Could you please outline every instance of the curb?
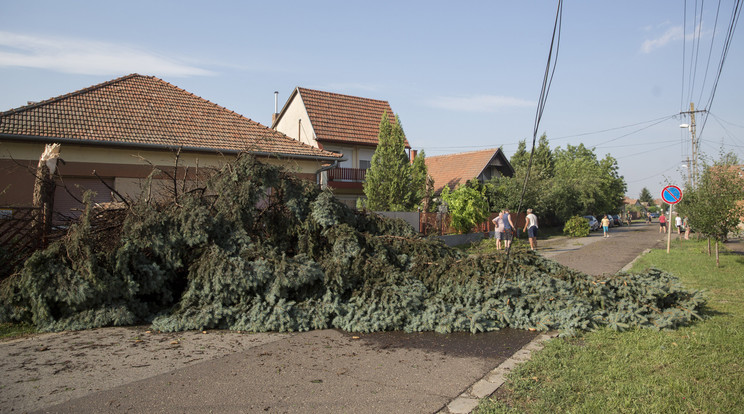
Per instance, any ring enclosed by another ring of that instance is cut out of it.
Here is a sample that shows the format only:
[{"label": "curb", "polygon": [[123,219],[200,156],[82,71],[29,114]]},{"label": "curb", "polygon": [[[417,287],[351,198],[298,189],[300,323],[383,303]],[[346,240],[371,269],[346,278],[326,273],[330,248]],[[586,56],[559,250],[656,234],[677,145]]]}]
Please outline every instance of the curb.
[{"label": "curb", "polygon": [[636,261],[645,255],[649,253],[653,249],[646,249],[634,259],[629,263],[625,265],[621,270],[620,268],[620,272],[626,272],[633,266]]},{"label": "curb", "polygon": [[480,379],[460,395],[451,401],[443,408],[436,413],[439,414],[469,414],[477,407],[481,399],[488,397],[498,390],[505,382],[507,376],[515,367],[521,363],[529,360],[534,352],[541,350],[544,346],[544,342],[558,336],[558,331],[551,331],[537,337]]}]

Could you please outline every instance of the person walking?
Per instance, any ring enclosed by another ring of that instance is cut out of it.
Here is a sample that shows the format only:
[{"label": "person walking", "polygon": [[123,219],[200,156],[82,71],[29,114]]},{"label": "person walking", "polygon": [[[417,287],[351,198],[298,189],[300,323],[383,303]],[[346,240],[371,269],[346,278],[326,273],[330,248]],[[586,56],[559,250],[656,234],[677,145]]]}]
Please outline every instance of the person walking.
[{"label": "person walking", "polygon": [[660,227],[659,229],[659,233],[665,233],[666,231],[666,217],[663,212],[662,212],[660,216],[659,217],[659,223]]},{"label": "person walking", "polygon": [[684,235],[685,240],[689,240],[690,228],[689,221],[687,216],[685,216],[683,221],[683,225],[685,233],[685,237]]},{"label": "person walking", "polygon": [[678,213],[675,218],[675,225],[678,231],[678,235],[681,235],[683,223],[682,218]]},{"label": "person walking", "polygon": [[603,219],[601,220],[601,224],[603,229],[603,233],[604,233],[603,237],[608,238],[609,236],[608,231],[609,233],[609,227],[610,223],[609,219],[607,215],[604,215]]},{"label": "person walking", "polygon": [[502,247],[502,240],[504,240],[504,228],[503,211],[500,211],[497,217],[492,220],[495,226],[494,236],[496,240],[496,249],[501,251]]},{"label": "person walking", "polygon": [[505,249],[509,249],[513,238],[514,226],[513,222],[508,209],[504,209],[503,212],[504,236]]},{"label": "person walking", "polygon": [[530,245],[530,249],[534,251],[537,247],[538,220],[532,209],[527,209],[526,223],[525,224],[524,230],[528,235]]}]

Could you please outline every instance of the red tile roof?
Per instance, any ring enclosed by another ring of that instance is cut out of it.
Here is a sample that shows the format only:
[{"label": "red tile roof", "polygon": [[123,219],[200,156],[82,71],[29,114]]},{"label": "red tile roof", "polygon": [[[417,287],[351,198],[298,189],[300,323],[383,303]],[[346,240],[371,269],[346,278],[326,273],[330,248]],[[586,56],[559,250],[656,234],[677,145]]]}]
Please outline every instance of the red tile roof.
[{"label": "red tile roof", "polygon": [[[315,90],[297,87],[296,91],[301,96],[317,138],[320,141],[329,141],[376,146],[378,142],[379,125],[383,115],[386,111],[391,122],[395,123],[395,116],[388,102],[384,101]],[[406,148],[410,148],[407,139],[405,143]]]},{"label": "red tile roof", "polygon": [[182,147],[186,150],[196,150],[225,152],[246,151],[258,154],[274,154],[289,157],[332,159],[341,156],[300,143],[285,135],[155,77],[132,74],[68,94],[37,103],[0,113],[0,136],[5,138],[26,139],[38,138],[59,139],[69,142],[96,143],[103,145],[119,145],[168,148]]},{"label": "red tile roof", "polygon": [[450,187],[450,189],[455,189],[458,185],[465,184],[467,181],[478,177],[501,149],[496,148],[470,152],[427,157],[425,158],[428,174],[434,179],[434,189],[437,193],[441,191],[445,185]]}]

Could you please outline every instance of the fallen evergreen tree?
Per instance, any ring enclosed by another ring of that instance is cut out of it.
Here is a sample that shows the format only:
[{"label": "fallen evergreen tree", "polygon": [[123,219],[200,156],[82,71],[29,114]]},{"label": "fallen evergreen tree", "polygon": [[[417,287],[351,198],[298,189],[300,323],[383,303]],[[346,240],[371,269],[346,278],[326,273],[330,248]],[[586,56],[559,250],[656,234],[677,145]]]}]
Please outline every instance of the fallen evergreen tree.
[{"label": "fallen evergreen tree", "polygon": [[652,269],[645,273],[595,277],[577,272],[525,250],[513,249],[507,274],[504,254],[471,255],[447,247],[439,240],[420,237],[404,222],[352,211],[324,191],[273,166],[264,165],[247,156],[215,173],[205,188],[183,194],[168,203],[135,202],[120,214],[119,225],[93,226],[90,206],[64,239],[33,255],[19,271],[0,285],[0,322],[31,322],[42,332],[146,323],[161,331],[219,328],[248,331],[298,331],[327,328],[358,332],[392,330],[449,332],[456,331],[489,331],[507,327],[542,330],[557,329],[568,335],[606,325],[619,330],[637,326],[659,329],[673,328],[690,323],[704,303],[700,292],[685,290],[674,276]]}]

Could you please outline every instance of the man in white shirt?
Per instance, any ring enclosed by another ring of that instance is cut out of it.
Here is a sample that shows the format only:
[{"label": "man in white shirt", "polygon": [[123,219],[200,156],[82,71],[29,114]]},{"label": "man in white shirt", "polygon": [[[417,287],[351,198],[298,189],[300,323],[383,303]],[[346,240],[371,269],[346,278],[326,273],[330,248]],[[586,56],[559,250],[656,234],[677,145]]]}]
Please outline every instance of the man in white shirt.
[{"label": "man in white shirt", "polygon": [[683,222],[681,217],[678,213],[677,216],[675,218],[675,226],[677,227],[678,233],[679,234],[683,233],[682,232]]},{"label": "man in white shirt", "polygon": [[526,223],[524,229],[528,234],[530,246],[531,251],[537,249],[537,243],[538,221],[536,215],[534,215],[532,209],[527,209]]}]

